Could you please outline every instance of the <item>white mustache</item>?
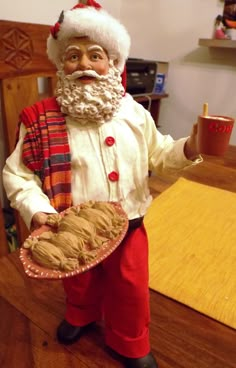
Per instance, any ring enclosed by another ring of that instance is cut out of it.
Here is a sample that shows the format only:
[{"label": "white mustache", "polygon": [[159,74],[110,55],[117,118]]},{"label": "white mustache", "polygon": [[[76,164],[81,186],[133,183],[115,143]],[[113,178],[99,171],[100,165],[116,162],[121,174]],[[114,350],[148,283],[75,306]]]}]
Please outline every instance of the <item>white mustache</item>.
[{"label": "white mustache", "polygon": [[97,74],[94,70],[88,70],[84,71],[75,71],[73,74],[69,75],[66,76],[68,80],[74,80],[84,76],[91,77],[93,77],[99,80],[100,80],[107,76],[105,76]]}]

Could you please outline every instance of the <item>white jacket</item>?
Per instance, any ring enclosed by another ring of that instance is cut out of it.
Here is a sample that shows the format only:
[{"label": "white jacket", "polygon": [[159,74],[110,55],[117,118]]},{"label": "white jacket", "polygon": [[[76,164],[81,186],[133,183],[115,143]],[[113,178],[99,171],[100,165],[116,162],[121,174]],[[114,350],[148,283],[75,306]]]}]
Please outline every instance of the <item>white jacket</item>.
[{"label": "white jacket", "polygon": [[[160,174],[165,170],[174,170],[183,168],[201,161],[200,157],[193,162],[186,159],[183,148],[187,138],[174,141],[170,135],[163,136],[157,129],[150,113],[134,100],[130,95],[126,94],[122,101],[121,108],[111,121],[99,125],[95,124],[87,125],[80,124],[67,117],[66,122],[71,153],[72,179],[72,200],[74,205],[90,200],[119,201],[130,219],[144,216],[152,200],[148,186],[148,169]],[[7,196],[10,201],[11,206],[19,211],[29,229],[32,217],[36,212],[55,213],[55,209],[50,205],[48,197],[42,192],[40,179],[23,164],[21,156],[23,140],[25,133],[25,128],[22,123],[20,133],[20,138],[14,151],[7,160],[3,172],[3,181]]]}]

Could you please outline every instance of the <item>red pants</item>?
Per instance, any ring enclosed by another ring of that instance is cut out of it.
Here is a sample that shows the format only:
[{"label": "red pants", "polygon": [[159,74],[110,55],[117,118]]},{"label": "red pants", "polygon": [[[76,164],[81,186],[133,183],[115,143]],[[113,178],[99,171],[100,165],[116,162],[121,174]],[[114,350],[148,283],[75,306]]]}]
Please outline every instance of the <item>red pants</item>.
[{"label": "red pants", "polygon": [[144,226],[134,230],[130,231],[116,250],[106,259],[96,267],[84,273],[72,278],[64,279],[64,286],[67,297],[66,304],[66,312],[65,317],[67,321],[73,325],[82,326],[94,321],[103,319],[105,323],[105,334],[106,344],[119,353],[125,356],[135,358],[142,357],[149,353],[150,349],[149,340],[149,324],[150,320],[149,305],[148,272],[148,242],[146,232]]}]

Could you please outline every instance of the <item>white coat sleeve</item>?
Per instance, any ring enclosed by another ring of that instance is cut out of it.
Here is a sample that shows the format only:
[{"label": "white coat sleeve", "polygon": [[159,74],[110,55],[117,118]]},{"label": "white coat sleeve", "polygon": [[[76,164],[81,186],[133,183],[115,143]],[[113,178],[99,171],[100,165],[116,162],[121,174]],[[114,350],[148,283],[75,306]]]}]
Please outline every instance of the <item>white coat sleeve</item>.
[{"label": "white coat sleeve", "polygon": [[146,113],[145,135],[148,146],[149,158],[149,169],[161,173],[164,171],[174,171],[182,169],[189,166],[197,164],[203,161],[200,155],[193,161],[187,159],[184,153],[184,147],[186,140],[187,142],[188,137],[183,138],[175,140],[169,135],[164,135],[160,133],[157,129],[153,120],[150,114]]},{"label": "white coat sleeve", "polygon": [[30,228],[32,217],[37,212],[56,213],[55,209],[50,204],[49,198],[42,192],[42,184],[38,176],[37,176],[22,163],[22,152],[23,140],[26,133],[25,127],[21,123],[19,140],[13,153],[9,156],[3,169],[3,184],[8,198],[10,202],[11,207],[17,210],[20,214],[28,228]]}]

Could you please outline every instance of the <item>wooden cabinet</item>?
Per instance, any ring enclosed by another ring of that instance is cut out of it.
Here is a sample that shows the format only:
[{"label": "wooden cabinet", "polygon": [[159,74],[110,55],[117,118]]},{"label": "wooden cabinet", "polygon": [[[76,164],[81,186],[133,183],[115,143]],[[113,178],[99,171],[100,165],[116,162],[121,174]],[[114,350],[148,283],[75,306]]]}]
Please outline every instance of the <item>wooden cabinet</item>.
[{"label": "wooden cabinet", "polygon": [[155,122],[157,129],[159,126],[158,122],[160,109],[162,99],[168,97],[168,94],[153,94],[151,95],[145,95],[133,96],[135,100],[143,105],[151,114]]},{"label": "wooden cabinet", "polygon": [[9,249],[7,239],[5,228],[5,223],[2,208],[1,201],[0,203],[0,257],[8,254],[9,253]]}]

